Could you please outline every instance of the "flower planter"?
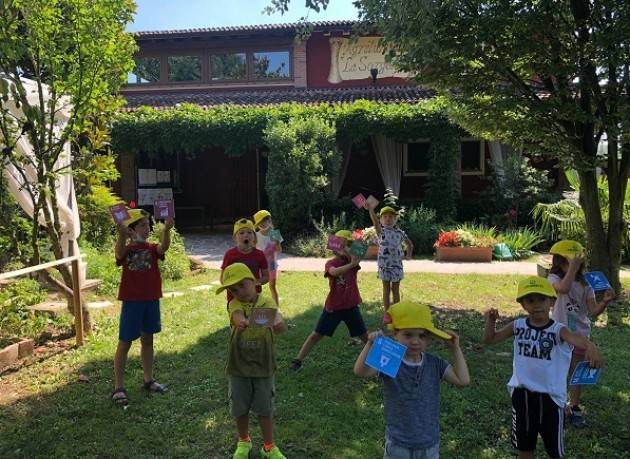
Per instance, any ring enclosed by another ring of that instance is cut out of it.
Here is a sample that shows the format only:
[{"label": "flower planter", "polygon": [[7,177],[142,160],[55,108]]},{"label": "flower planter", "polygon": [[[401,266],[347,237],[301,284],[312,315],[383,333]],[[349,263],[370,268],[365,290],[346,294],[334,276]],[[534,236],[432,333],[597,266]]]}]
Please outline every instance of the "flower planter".
[{"label": "flower planter", "polygon": [[378,254],[378,245],[369,245],[366,254],[364,258],[367,259],[376,259]]},{"label": "flower planter", "polygon": [[492,262],[492,247],[436,247],[437,261],[456,262]]}]

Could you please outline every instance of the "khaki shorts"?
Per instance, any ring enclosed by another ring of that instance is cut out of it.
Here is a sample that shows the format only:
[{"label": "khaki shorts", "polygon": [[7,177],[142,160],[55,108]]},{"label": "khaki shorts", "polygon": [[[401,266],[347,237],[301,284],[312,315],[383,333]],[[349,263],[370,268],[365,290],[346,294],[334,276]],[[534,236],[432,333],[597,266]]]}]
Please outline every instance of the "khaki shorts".
[{"label": "khaki shorts", "polygon": [[230,375],[229,380],[228,391],[230,402],[230,409],[233,417],[239,417],[247,415],[251,412],[257,416],[272,416],[274,408],[275,385],[273,376],[265,378],[246,377],[234,376]]}]

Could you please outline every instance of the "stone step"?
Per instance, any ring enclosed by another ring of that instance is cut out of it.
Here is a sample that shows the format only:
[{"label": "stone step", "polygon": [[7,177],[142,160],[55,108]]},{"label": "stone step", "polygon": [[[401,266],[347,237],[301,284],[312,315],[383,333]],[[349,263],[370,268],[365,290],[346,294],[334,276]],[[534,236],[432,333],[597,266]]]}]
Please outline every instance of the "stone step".
[{"label": "stone step", "polygon": [[55,314],[63,312],[67,310],[67,303],[59,301],[47,301],[34,305],[29,306],[26,308],[36,312]]}]

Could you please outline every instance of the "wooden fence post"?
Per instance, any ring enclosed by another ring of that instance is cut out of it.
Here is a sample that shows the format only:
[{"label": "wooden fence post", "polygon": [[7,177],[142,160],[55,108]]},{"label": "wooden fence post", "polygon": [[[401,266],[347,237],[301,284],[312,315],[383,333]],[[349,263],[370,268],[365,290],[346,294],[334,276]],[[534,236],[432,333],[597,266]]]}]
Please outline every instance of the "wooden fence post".
[{"label": "wooden fence post", "polygon": [[75,324],[76,342],[78,346],[82,346],[84,337],[83,326],[83,314],[81,300],[81,291],[79,267],[79,259],[77,258],[72,261],[73,298]]}]

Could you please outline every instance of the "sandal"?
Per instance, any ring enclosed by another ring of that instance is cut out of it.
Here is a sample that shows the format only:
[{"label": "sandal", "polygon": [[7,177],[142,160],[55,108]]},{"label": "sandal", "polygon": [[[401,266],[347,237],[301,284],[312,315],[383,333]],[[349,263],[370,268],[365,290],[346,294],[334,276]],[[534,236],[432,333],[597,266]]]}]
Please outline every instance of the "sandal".
[{"label": "sandal", "polygon": [[150,393],[157,393],[164,394],[168,390],[166,385],[160,384],[153,379],[143,384],[143,388],[149,392]]},{"label": "sandal", "polygon": [[117,388],[112,392],[111,399],[114,404],[122,406],[127,406],[129,402],[126,391],[124,387],[121,387]]},{"label": "sandal", "polygon": [[571,413],[569,419],[572,426],[578,429],[586,428],[587,424],[586,420],[579,406],[571,406]]}]

